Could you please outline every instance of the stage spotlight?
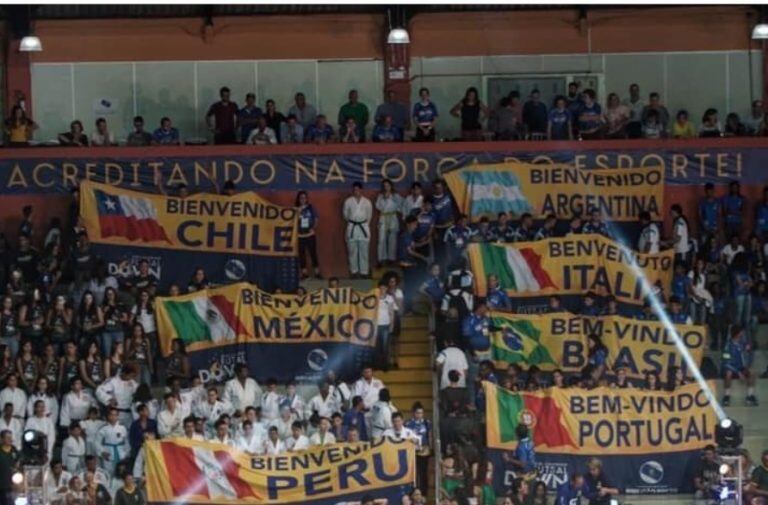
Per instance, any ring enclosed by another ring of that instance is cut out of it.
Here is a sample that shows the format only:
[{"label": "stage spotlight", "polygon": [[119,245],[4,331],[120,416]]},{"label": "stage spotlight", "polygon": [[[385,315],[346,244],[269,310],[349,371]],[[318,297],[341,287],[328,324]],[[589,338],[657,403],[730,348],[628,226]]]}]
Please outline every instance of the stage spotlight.
[{"label": "stage spotlight", "polygon": [[11,480],[14,485],[20,485],[23,483],[24,479],[22,472],[17,471],[12,475]]},{"label": "stage spotlight", "polygon": [[715,441],[719,449],[736,449],[743,443],[743,430],[741,425],[732,419],[725,418],[715,427]]},{"label": "stage spotlight", "polygon": [[29,501],[27,497],[25,496],[20,496],[14,499],[14,505],[28,505]]},{"label": "stage spotlight", "polygon": [[24,464],[33,465],[40,465],[44,464],[47,456],[47,437],[42,432],[35,430],[28,430],[23,433],[22,454],[22,460]]},{"label": "stage spotlight", "polygon": [[729,465],[724,463],[720,465],[719,470],[720,475],[724,476],[728,474],[729,473],[731,469]]}]

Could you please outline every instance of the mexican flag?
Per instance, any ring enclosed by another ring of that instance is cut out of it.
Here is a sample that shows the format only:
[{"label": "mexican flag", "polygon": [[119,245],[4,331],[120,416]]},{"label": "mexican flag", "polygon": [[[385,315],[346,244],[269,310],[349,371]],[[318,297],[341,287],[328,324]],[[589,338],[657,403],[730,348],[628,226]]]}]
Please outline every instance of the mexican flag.
[{"label": "mexican flag", "polygon": [[219,294],[209,296],[204,292],[199,295],[189,299],[175,301],[171,299],[166,299],[161,302],[177,338],[181,338],[187,345],[197,342],[219,342],[236,340],[239,335],[249,335],[247,329],[237,315],[234,304],[226,296]]},{"label": "mexican flag", "polygon": [[539,366],[545,364],[557,365],[549,351],[540,341],[541,331],[532,320],[516,319],[512,316],[491,314],[491,360],[500,363],[504,369],[508,364],[521,363]]},{"label": "mexican flag", "polygon": [[556,398],[552,395],[553,389],[529,393],[516,393],[505,389],[486,381],[483,385],[486,401],[486,425],[487,447],[496,449],[513,450],[517,445],[518,440],[515,431],[518,425],[522,423],[528,426],[536,449],[545,448],[561,448],[566,447],[578,449],[565,419],[566,408],[559,405]]},{"label": "mexican flag", "polygon": [[479,260],[482,265],[482,270],[486,275],[492,273],[497,275],[502,289],[519,293],[526,292],[536,292],[548,288],[557,288],[550,275],[542,265],[542,257],[531,247],[521,247],[513,245],[479,244]]}]

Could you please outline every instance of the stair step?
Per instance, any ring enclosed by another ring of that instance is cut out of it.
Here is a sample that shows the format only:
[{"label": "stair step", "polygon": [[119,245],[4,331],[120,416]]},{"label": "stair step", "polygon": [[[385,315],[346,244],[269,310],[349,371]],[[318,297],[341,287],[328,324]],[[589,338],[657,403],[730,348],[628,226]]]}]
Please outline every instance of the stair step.
[{"label": "stair step", "polygon": [[430,350],[429,341],[422,337],[421,341],[403,341],[399,346],[398,358],[405,356],[430,356]]},{"label": "stair step", "polygon": [[429,340],[429,336],[426,329],[416,329],[412,330],[407,330],[401,331],[401,334],[397,337],[399,342],[406,343],[424,343],[428,344]]},{"label": "stair step", "polygon": [[421,316],[406,316],[402,321],[402,329],[422,329],[426,331],[428,330],[429,322],[427,317]]},{"label": "stair step", "polygon": [[397,357],[397,362],[400,369],[423,369],[430,370],[431,367],[430,358],[431,357],[423,355],[417,356],[401,356],[403,355]]},{"label": "stair step", "polygon": [[427,383],[417,382],[415,383],[393,383],[388,386],[392,397],[416,396],[425,397],[432,397],[432,383]]},{"label": "stair step", "polygon": [[410,370],[396,369],[398,370],[382,371],[377,371],[374,373],[375,377],[380,378],[387,386],[391,383],[431,383],[432,379],[432,371],[427,369],[416,369]]}]

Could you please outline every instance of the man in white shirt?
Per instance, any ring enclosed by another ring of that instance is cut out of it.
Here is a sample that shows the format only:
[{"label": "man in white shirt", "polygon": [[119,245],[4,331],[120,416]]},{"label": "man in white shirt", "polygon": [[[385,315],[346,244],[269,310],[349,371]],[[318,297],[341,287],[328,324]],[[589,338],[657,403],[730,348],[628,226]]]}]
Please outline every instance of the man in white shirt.
[{"label": "man in white shirt", "polygon": [[97,399],[105,406],[114,408],[118,413],[119,417],[119,421],[127,430],[133,421],[131,411],[133,400],[133,396],[138,386],[135,380],[137,369],[135,363],[127,363],[123,367],[119,376],[112,377],[97,387],[96,392]]},{"label": "man in white shirt", "polygon": [[196,417],[203,419],[205,425],[206,437],[211,438],[214,436],[216,424],[220,417],[224,414],[231,414],[231,408],[229,402],[223,402],[218,399],[218,391],[215,386],[209,386],[207,393],[207,399],[205,402],[198,404],[195,413]]},{"label": "man in white shirt", "polygon": [[379,391],[385,387],[382,381],[373,377],[373,368],[370,366],[364,366],[362,373],[362,377],[353,385],[352,396],[362,396],[364,403],[366,409],[370,409],[379,399]]},{"label": "man in white shirt", "polygon": [[382,279],[378,284],[378,294],[377,327],[376,331],[377,345],[377,360],[381,361],[384,365],[390,365],[389,361],[394,360],[393,354],[390,344],[390,338],[391,334],[394,329],[395,315],[397,304],[394,297],[388,291],[388,282]]},{"label": "man in white shirt", "polygon": [[308,420],[315,412],[320,417],[325,417],[329,418],[340,409],[335,398],[330,393],[330,386],[326,381],[321,381],[318,385],[319,393],[312,398],[307,405],[305,416]]},{"label": "man in white shirt", "polygon": [[251,421],[246,419],[242,424],[241,431],[235,441],[235,447],[251,455],[261,455],[264,451],[264,444],[265,440],[261,434],[261,432],[255,432]]},{"label": "man in white shirt", "polygon": [[195,418],[191,416],[184,418],[183,428],[184,432],[182,437],[190,440],[201,441],[205,440],[203,436],[195,431]]},{"label": "man in white shirt", "polygon": [[131,451],[127,428],[123,425],[118,423],[120,413],[116,407],[110,407],[107,416],[107,424],[100,429],[97,435],[96,445],[97,451],[101,461],[101,467],[110,475],[114,475],[114,471],[117,464],[129,455]]},{"label": "man in white shirt", "polygon": [[266,117],[262,115],[257,120],[257,125],[250,133],[244,144],[253,145],[272,145],[277,144],[277,140],[275,131],[267,125]]},{"label": "man in white shirt", "polygon": [[53,422],[50,417],[46,415],[46,403],[42,400],[38,400],[34,405],[34,411],[33,415],[27,419],[25,426],[24,431],[31,430],[38,431],[46,437],[47,441],[48,461],[52,459],[53,450],[56,439],[56,430]]},{"label": "man in white shirt", "polygon": [[257,406],[261,405],[262,391],[259,385],[254,379],[249,377],[249,373],[248,366],[244,363],[240,363],[235,368],[236,377],[226,382],[222,400],[231,406],[235,413],[243,413],[246,407],[251,406]]},{"label": "man in white shirt", "polygon": [[20,451],[22,448],[22,441],[23,425],[22,420],[13,415],[13,403],[9,402],[4,405],[2,417],[0,419],[0,432],[7,430],[12,433],[13,444],[16,449]]},{"label": "man in white shirt", "polygon": [[689,238],[689,229],[687,219],[683,216],[682,207],[678,204],[671,205],[671,215],[673,219],[673,224],[671,244],[675,253],[675,262],[687,263],[687,257],[690,249]]},{"label": "man in white shirt", "polygon": [[660,248],[660,234],[658,226],[656,223],[652,222],[650,212],[646,211],[642,211],[639,216],[640,223],[642,228],[638,242],[638,250],[640,253],[655,254],[659,252]]},{"label": "man in white shirt", "polygon": [[18,387],[18,374],[12,373],[8,375],[6,382],[6,386],[0,393],[0,404],[4,405],[9,402],[13,404],[14,417],[15,417],[23,421],[25,417],[27,399],[27,395],[22,389]]},{"label": "man in white shirt", "polygon": [[309,440],[311,447],[324,446],[335,444],[336,442],[335,436],[330,432],[331,422],[328,417],[321,417],[317,432],[312,435]]},{"label": "man in white shirt", "polygon": [[421,444],[421,439],[413,430],[404,426],[404,420],[402,415],[399,411],[392,414],[392,427],[383,432],[382,437],[386,437],[396,441],[412,441],[417,445],[417,449],[419,449]]},{"label": "man in white shirt", "polygon": [[729,266],[733,260],[736,255],[745,251],[744,246],[740,243],[740,239],[738,235],[733,235],[728,243],[722,249],[720,254],[723,261]]},{"label": "man in white shirt", "polygon": [[280,414],[280,408],[281,396],[277,391],[277,381],[271,378],[266,381],[266,390],[263,395],[261,400],[262,416],[265,422],[268,424],[277,419]]},{"label": "man in white shirt", "polygon": [[223,419],[219,419],[215,424],[215,431],[213,436],[209,440],[212,442],[227,445],[232,447],[236,446],[234,442],[231,438],[229,434],[229,428],[228,423]]},{"label": "man in white shirt", "polygon": [[50,463],[50,472],[46,472],[44,483],[47,493],[46,492],[50,505],[64,505],[65,499],[68,489],[69,481],[72,477],[71,473],[65,470],[61,460],[55,459]]},{"label": "man in white shirt", "polygon": [[62,428],[69,428],[72,422],[85,420],[89,410],[92,406],[96,406],[96,402],[90,392],[83,389],[82,379],[77,378],[72,381],[70,392],[63,396],[60,413],[59,424]]},{"label": "man in white shirt", "polygon": [[309,440],[304,434],[301,422],[297,421],[292,424],[291,428],[292,434],[285,441],[286,450],[290,452],[295,452],[307,449],[311,446]]},{"label": "man in white shirt", "polygon": [[264,454],[269,455],[278,455],[286,451],[285,444],[280,440],[277,428],[273,426],[268,429],[268,437],[264,444]]},{"label": "man in white shirt", "polygon": [[362,194],[362,184],[354,181],[352,189],[352,195],[345,200],[343,206],[343,217],[347,224],[345,234],[348,250],[348,258],[349,270],[352,278],[365,277],[369,275],[370,222],[372,217],[373,207],[371,201]]},{"label": "man in white shirt", "polygon": [[172,393],[168,393],[164,396],[165,408],[159,414],[157,419],[158,425],[158,432],[161,438],[182,436],[184,432],[183,427],[184,419],[181,410],[178,405],[176,397]]},{"label": "man in white shirt", "polygon": [[450,382],[448,375],[451,370],[455,370],[460,374],[459,387],[466,387],[466,378],[469,366],[465,353],[457,347],[453,337],[446,337],[446,348],[439,353],[436,358],[436,364],[441,376],[440,387],[441,390],[449,386]]},{"label": "man in white shirt", "polygon": [[61,452],[61,459],[64,466],[70,473],[77,474],[85,469],[86,443],[82,433],[82,429],[77,421],[72,423],[69,429],[70,436],[64,440]]}]

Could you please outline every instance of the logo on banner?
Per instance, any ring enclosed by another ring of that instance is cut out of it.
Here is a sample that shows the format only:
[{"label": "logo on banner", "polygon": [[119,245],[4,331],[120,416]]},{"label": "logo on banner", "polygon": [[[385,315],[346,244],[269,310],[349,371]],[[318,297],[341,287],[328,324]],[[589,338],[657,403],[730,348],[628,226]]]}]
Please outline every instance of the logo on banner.
[{"label": "logo on banner", "polygon": [[309,352],[307,356],[307,363],[310,369],[317,372],[323,371],[325,368],[328,360],[328,356],[326,352],[322,349],[316,348]]},{"label": "logo on banner", "polygon": [[640,467],[639,472],[640,479],[645,483],[651,485],[655,485],[661,482],[664,477],[664,467],[657,461],[652,460],[644,462]]},{"label": "logo on banner", "polygon": [[223,353],[217,356],[211,358],[206,368],[202,367],[198,370],[198,375],[204,385],[211,383],[221,383],[235,377],[235,366],[239,363],[247,363],[245,352],[240,351],[232,353]]},{"label": "logo on banner", "polygon": [[225,267],[225,274],[228,279],[234,281],[239,281],[244,279],[246,275],[247,271],[244,263],[240,260],[235,258],[231,258],[226,262]]},{"label": "logo on banner", "polygon": [[149,267],[149,273],[157,279],[161,279],[162,265],[161,257],[157,256],[135,255],[121,258],[120,262],[111,261],[107,263],[108,273],[113,276],[120,277],[131,277],[139,274],[139,263],[143,260],[147,260]]},{"label": "logo on banner", "polygon": [[536,464],[538,479],[544,482],[548,489],[553,490],[568,482],[569,476],[567,463],[543,462],[539,462]]},{"label": "logo on banner", "polygon": [[528,409],[522,409],[519,415],[520,419],[520,423],[528,427],[529,430],[535,427],[536,423],[536,417],[534,412]]}]

